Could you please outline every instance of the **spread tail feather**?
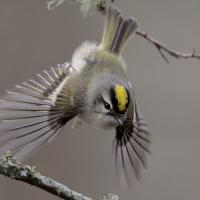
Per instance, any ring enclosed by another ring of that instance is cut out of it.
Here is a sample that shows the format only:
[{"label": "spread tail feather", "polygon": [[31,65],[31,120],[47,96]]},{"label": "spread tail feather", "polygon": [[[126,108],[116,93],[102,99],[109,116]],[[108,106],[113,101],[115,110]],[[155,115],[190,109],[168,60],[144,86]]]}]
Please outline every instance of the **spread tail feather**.
[{"label": "spread tail feather", "polygon": [[117,54],[120,54],[126,42],[133,32],[135,32],[138,26],[138,24],[136,20],[134,18],[130,17],[126,17],[122,16],[118,9],[112,6],[109,6],[106,10],[106,18],[103,36],[102,38],[101,47],[106,50],[113,52]]}]

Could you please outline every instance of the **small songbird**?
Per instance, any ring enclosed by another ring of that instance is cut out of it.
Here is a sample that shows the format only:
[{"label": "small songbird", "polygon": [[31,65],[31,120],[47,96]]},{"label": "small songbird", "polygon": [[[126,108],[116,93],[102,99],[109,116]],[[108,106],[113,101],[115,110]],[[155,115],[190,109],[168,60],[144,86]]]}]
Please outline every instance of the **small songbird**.
[{"label": "small songbird", "polygon": [[122,57],[122,51],[127,41],[137,30],[138,24],[134,18],[122,16],[118,9],[112,6],[107,6],[105,13],[105,22],[102,40],[100,44],[88,41],[83,42],[74,53],[71,61],[57,66],[38,74],[35,80],[31,79],[17,86],[13,89],[8,91],[0,100],[0,155],[3,155],[9,149],[17,159],[22,159],[34,152],[46,142],[52,140],[63,128],[71,119],[77,119],[104,129],[115,129],[114,147],[116,164],[120,177],[124,177],[124,181],[131,182],[133,176],[137,178],[139,177],[141,166],[146,166],[146,155],[149,151],[150,137],[146,124],[137,107],[134,90],[127,78],[126,65]]}]

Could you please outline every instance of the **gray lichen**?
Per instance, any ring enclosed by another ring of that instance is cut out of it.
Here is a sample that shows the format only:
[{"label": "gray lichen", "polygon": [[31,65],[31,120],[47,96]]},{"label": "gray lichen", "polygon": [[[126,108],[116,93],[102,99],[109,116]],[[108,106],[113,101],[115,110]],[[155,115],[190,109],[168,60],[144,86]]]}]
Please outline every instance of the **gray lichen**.
[{"label": "gray lichen", "polygon": [[50,10],[52,10],[62,5],[66,2],[68,2],[72,4],[78,4],[80,5],[80,9],[84,16],[88,15],[92,10],[95,10],[95,8],[101,12],[103,12],[105,9],[106,5],[109,1],[112,2],[115,0],[49,0],[51,1],[47,2],[47,8]]},{"label": "gray lichen", "polygon": [[32,167],[28,165],[23,165],[15,159],[13,158],[11,153],[9,151],[6,155],[1,158],[0,159],[0,174],[2,174],[13,179],[22,181],[38,187],[63,199],[70,200],[92,200],[92,199],[74,191],[70,189],[66,186],[50,178],[44,176],[39,173],[36,169],[36,167]]},{"label": "gray lichen", "polygon": [[[0,159],[0,174],[2,174],[13,179],[25,182],[32,185],[44,190],[57,196],[63,199],[70,200],[92,200],[92,199],[70,189],[66,186],[48,177],[41,175],[37,170],[35,166],[24,165],[15,159],[10,152],[6,152],[8,153],[1,158]],[[101,200],[119,200],[119,199],[118,195],[114,194],[109,194],[108,197],[104,196]]]}]

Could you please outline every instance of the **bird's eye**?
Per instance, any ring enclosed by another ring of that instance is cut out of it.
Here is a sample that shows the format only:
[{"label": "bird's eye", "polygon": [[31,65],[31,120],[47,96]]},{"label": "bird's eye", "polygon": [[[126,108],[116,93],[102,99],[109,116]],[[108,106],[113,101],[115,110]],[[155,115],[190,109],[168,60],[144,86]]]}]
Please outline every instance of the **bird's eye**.
[{"label": "bird's eye", "polygon": [[111,108],[110,104],[106,102],[104,103],[104,107],[108,110]]}]

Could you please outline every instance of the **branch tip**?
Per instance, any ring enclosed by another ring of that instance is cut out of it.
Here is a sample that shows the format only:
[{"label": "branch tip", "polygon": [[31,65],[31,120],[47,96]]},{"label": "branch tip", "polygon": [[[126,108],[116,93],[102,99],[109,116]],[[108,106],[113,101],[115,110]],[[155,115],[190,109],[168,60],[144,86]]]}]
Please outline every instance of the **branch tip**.
[{"label": "branch tip", "polygon": [[184,53],[177,51],[173,50],[169,48],[168,47],[157,40],[150,36],[149,35],[148,33],[140,31],[137,31],[136,34],[142,37],[155,46],[163,59],[168,63],[169,63],[169,61],[166,55],[164,54],[166,53],[171,56],[177,59],[178,59],[182,58],[187,59],[191,58],[200,59],[200,54],[196,54],[196,50],[194,49],[193,48],[192,53]]}]

